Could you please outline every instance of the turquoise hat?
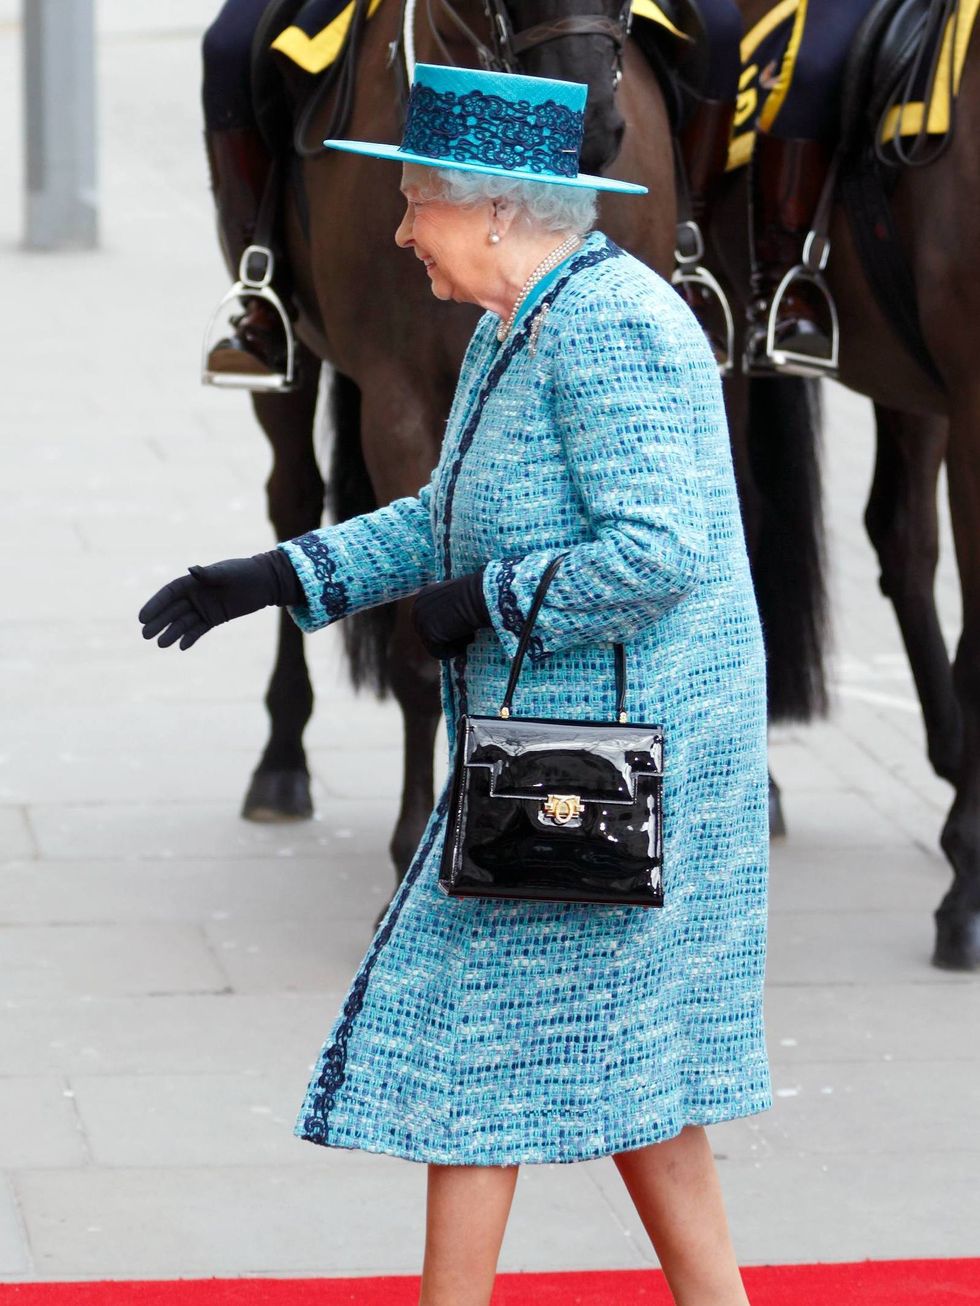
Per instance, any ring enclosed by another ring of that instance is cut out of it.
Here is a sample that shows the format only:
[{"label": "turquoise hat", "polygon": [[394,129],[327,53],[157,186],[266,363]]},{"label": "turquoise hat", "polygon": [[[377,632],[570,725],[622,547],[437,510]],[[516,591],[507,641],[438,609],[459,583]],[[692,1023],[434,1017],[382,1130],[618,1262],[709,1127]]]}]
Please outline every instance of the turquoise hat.
[{"label": "turquoise hat", "polygon": [[450,168],[550,184],[634,194],[646,193],[646,186],[578,172],[588,88],[586,84],[465,68],[422,64],[416,65],[401,146],[337,139],[324,140],[324,146],[343,151],[439,168]]}]

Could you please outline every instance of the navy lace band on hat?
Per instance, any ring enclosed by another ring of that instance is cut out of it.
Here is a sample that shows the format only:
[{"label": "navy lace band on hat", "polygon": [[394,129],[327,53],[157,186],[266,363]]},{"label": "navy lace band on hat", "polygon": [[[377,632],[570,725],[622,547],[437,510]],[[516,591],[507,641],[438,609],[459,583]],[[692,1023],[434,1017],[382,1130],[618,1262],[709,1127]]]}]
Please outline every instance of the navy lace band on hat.
[{"label": "navy lace band on hat", "polygon": [[532,104],[528,99],[508,100],[499,95],[472,90],[460,95],[450,90],[440,92],[417,82],[410,93],[402,150],[451,162],[480,163],[503,169],[576,177],[584,127],[584,114],[551,100]]}]

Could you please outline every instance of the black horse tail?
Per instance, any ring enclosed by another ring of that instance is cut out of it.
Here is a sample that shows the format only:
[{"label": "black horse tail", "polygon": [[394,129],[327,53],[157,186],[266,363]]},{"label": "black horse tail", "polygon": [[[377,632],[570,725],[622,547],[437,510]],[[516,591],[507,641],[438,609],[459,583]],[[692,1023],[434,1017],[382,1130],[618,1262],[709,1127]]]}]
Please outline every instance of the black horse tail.
[{"label": "black horse tail", "polygon": [[[360,388],[348,377],[335,370],[330,393],[330,407],[334,434],[326,496],[328,510],[335,521],[341,522],[376,509],[378,505],[362,453],[360,415],[361,401]],[[351,680],[355,689],[369,688],[381,698],[387,697],[390,687],[387,666],[387,652],[394,628],[395,606],[389,603],[353,614],[341,623]]]},{"label": "black horse tail", "polygon": [[748,454],[758,501],[757,534],[752,545],[754,582],[766,642],[770,721],[805,721],[826,713],[828,704],[824,659],[829,630],[824,570],[825,557],[820,462],[822,415],[819,382],[797,377],[752,379],[749,392]]}]

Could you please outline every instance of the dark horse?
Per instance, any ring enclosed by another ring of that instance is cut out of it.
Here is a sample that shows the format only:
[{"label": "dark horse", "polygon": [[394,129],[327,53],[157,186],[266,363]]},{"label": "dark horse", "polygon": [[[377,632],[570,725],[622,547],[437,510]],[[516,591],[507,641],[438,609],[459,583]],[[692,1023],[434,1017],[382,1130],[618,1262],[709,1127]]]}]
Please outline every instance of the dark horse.
[{"label": "dark horse", "polygon": [[[947,150],[926,167],[901,169],[889,204],[913,280],[922,337],[935,366],[933,375],[909,349],[877,301],[854,239],[852,223],[838,192],[830,226],[831,248],[827,277],[841,316],[840,381],[875,401],[876,463],[864,523],[879,560],[881,589],[894,606],[922,708],[929,758],[935,772],[954,786],[955,797],[939,841],[953,869],[954,882],[936,912],[935,964],[950,969],[974,969],[980,962],[980,408],[980,377],[977,373],[973,329],[980,306],[980,252],[976,240],[976,215],[980,199],[980,50],[975,39],[966,49],[956,114],[956,130]],[[938,558],[937,477],[946,459],[953,532],[963,600],[963,629],[952,664],[943,639],[934,600],[934,579]],[[717,255],[743,308],[748,298],[745,173],[734,174],[727,197],[719,207],[712,234]],[[747,31],[773,8],[772,0],[749,0],[741,6]],[[739,405],[730,403],[734,441],[739,442]]]},{"label": "dark horse", "polygon": [[[268,489],[271,520],[280,540],[319,526],[325,492],[312,441],[320,359],[333,367],[331,408],[334,436],[329,492],[334,515],[342,519],[418,490],[434,466],[462,354],[476,320],[474,309],[435,302],[416,264],[392,242],[402,209],[397,168],[355,155],[327,152],[292,164],[284,194],[284,240],[295,280],[304,381],[292,394],[254,396],[255,410],[275,453]],[[416,61],[476,65],[479,53],[463,28],[489,43],[491,12],[524,32],[520,65],[525,71],[587,81],[591,87],[582,168],[640,180],[650,188],[649,198],[603,197],[599,224],[612,238],[667,277],[672,271],[675,221],[673,150],[666,103],[650,61],[635,38],[620,47],[612,34],[622,18],[622,0],[494,0],[488,12],[482,0],[435,0],[413,27]],[[817,518],[809,382],[766,380],[751,419],[739,417],[735,459],[757,557],[756,573],[770,645],[770,692],[778,714],[805,717],[821,701]],[[404,603],[362,614],[343,623],[355,683],[393,692],[405,719],[405,766],[402,802],[390,847],[397,871],[404,874],[433,803],[433,746],[438,717],[438,667],[415,640]],[[313,705],[301,634],[284,615],[276,665],[267,695],[272,733],[246,798],[245,815],[263,819],[301,815],[309,811],[308,775],[301,737]],[[388,0],[363,29],[347,136],[397,142],[402,126],[396,73],[388,53],[399,37],[400,6]],[[768,481],[752,470],[748,448],[750,430],[769,448]],[[599,32],[554,29],[569,14],[603,17]],[[328,100],[311,125],[310,138],[322,137],[333,110]],[[735,401],[747,412],[749,388],[743,386]],[[795,442],[781,438],[788,427],[798,431]]]}]

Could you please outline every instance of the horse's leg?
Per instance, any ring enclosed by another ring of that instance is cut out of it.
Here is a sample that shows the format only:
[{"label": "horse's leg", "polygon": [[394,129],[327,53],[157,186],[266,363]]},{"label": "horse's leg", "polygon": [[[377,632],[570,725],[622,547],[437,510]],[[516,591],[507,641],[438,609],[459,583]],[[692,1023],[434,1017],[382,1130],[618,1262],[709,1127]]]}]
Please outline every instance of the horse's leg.
[{"label": "horse's leg", "polygon": [[936,913],[937,935],[934,964],[949,969],[972,969],[980,965],[980,528],[980,392],[975,387],[960,399],[951,416],[947,462],[951,514],[963,603],[963,627],[953,665],[953,682],[962,713],[963,743],[954,801],[941,836],[941,845],[953,868],[954,881]]},{"label": "horse's leg", "polygon": [[934,579],[940,551],[936,497],[937,478],[946,452],[948,430],[946,418],[911,415],[876,405],[877,443],[874,477],[865,513],[865,525],[880,562],[880,589],[893,604],[922,708],[930,761],[937,774],[954,784],[960,765],[963,741],[961,716],[954,689],[950,661],[939,623],[934,594]]},{"label": "horse's leg", "polygon": [[[270,718],[270,735],[243,804],[243,817],[264,821],[304,818],[312,815],[309,773],[301,736],[313,709],[313,693],[305,659],[303,636],[286,611],[281,612],[277,656],[265,700]],[[320,368],[319,361],[305,349],[299,349],[300,387],[289,394],[257,394],[252,397],[256,415],[271,445],[274,463],[266,485],[269,513],[278,541],[291,538],[320,526],[323,510],[323,483],[315,457],[313,432]]]}]

